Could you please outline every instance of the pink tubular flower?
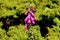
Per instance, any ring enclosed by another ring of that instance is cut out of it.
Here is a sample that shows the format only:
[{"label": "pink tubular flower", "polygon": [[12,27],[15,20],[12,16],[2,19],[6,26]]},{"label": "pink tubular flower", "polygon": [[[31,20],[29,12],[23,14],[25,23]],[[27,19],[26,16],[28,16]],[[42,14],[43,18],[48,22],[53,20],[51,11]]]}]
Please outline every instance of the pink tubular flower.
[{"label": "pink tubular flower", "polygon": [[32,17],[36,16],[35,15],[31,10],[30,12]]},{"label": "pink tubular flower", "polygon": [[32,17],[33,17],[36,22],[36,19],[35,14],[31,11],[30,10],[31,16]]},{"label": "pink tubular flower", "polygon": [[27,16],[24,21],[26,22],[24,23],[26,23],[28,19],[27,20]]},{"label": "pink tubular flower", "polygon": [[33,22],[35,20],[32,16],[31,19]]},{"label": "pink tubular flower", "polygon": [[30,19],[30,15],[29,13],[27,17],[26,17],[24,21],[25,21],[25,23]]},{"label": "pink tubular flower", "polygon": [[31,17],[31,20],[32,24],[35,24],[35,18]]},{"label": "pink tubular flower", "polygon": [[27,22],[29,25],[31,22],[31,20],[29,18]]},{"label": "pink tubular flower", "polygon": [[35,21],[32,21],[32,24],[35,24]]}]

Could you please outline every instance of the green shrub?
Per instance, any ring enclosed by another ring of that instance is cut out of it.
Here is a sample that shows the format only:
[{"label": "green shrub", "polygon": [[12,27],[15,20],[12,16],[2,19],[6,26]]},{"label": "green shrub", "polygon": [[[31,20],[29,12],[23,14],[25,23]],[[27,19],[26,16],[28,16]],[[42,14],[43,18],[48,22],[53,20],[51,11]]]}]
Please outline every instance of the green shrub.
[{"label": "green shrub", "polygon": [[[60,0],[0,0],[0,40],[59,40],[60,38]],[[30,25],[28,30],[25,30],[24,28],[24,24],[23,23],[25,22],[21,21],[22,19],[23,21],[25,17],[23,15],[21,18],[21,14],[24,14],[26,11],[30,6],[34,6],[35,10],[36,20],[36,24],[34,26]],[[42,32],[46,32],[47,31],[43,29],[46,28],[48,32],[49,33],[45,33],[47,34],[43,37],[41,33],[41,27],[43,30]],[[8,27],[8,31],[4,31],[6,30],[1,27],[7,28],[5,27]],[[6,20],[11,20],[11,23],[10,21],[6,22],[8,21]],[[18,23],[19,21],[20,23]],[[22,23],[20,22],[24,22]]]}]

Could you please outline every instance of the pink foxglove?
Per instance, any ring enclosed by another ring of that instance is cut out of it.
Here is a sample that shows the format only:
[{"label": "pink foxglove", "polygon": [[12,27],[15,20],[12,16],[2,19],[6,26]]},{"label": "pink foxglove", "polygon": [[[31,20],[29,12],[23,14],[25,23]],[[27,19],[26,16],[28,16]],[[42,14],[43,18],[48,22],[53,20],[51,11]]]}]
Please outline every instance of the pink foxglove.
[{"label": "pink foxglove", "polygon": [[28,9],[25,14],[27,16],[24,21],[25,21],[25,29],[28,29],[28,26],[31,24],[35,24],[36,18],[34,12],[34,10],[32,9]]}]

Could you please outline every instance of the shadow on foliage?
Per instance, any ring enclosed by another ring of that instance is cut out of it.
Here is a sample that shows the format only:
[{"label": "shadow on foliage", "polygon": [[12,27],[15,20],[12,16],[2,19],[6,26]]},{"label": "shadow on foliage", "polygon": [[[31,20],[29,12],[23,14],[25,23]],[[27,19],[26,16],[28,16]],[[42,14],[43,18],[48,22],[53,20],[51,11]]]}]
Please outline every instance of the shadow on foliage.
[{"label": "shadow on foliage", "polygon": [[50,8],[50,6],[51,5],[47,4],[46,7]]},{"label": "shadow on foliage", "polygon": [[40,27],[40,31],[43,38],[44,36],[45,38],[46,34],[48,34],[48,29],[46,27],[52,28],[52,25],[56,25],[53,23],[53,19],[48,19],[48,16],[42,15],[42,20],[38,21],[37,20],[37,25],[41,26]]},{"label": "shadow on foliage", "polygon": [[[0,18],[0,22],[1,20],[3,24],[2,29],[6,29],[4,30],[8,31],[9,27],[14,25],[18,25],[21,24],[19,23],[24,24],[24,21],[25,15],[23,14],[20,15],[19,13],[19,15],[15,14],[19,17],[17,18],[13,18],[13,16],[10,16],[5,18],[1,17],[3,18]],[[8,19],[8,20],[7,21],[7,19]]]},{"label": "shadow on foliage", "polygon": [[60,21],[60,15],[56,14],[55,13],[55,17],[57,17]]},{"label": "shadow on foliage", "polygon": [[53,4],[54,4],[54,3],[58,5],[58,1],[57,0],[53,1],[55,0],[51,0]]}]

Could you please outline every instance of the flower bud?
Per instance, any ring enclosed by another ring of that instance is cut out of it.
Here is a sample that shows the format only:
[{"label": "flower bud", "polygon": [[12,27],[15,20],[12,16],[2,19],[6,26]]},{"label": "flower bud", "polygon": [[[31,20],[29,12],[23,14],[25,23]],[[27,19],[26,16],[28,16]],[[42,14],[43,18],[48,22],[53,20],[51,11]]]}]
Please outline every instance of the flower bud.
[{"label": "flower bud", "polygon": [[27,30],[28,28],[27,29],[28,25],[26,23],[24,29]]}]

